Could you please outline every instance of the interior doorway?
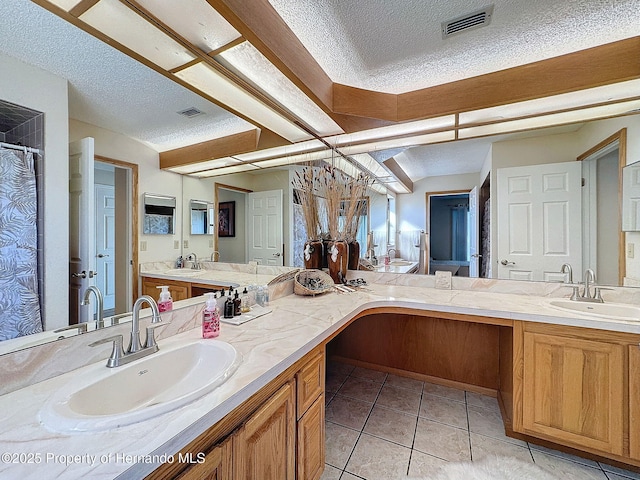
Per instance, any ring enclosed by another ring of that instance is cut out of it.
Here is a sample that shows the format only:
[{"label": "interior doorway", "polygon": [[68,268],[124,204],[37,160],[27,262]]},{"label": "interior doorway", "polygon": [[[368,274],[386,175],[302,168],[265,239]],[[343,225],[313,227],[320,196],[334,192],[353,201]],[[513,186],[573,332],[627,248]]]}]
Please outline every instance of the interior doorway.
[{"label": "interior doorway", "polygon": [[137,165],[96,155],[94,167],[95,209],[95,243],[96,269],[99,273],[96,277],[96,285],[104,295],[104,316],[130,312],[138,290],[138,255],[137,246],[138,218],[136,206],[138,176]]},{"label": "interior doorway", "polygon": [[[218,261],[230,263],[239,263],[243,264],[247,262],[246,243],[246,234],[245,215],[247,198],[247,194],[253,191],[246,189],[223,184],[216,183],[214,195],[215,222],[214,235],[214,248],[213,259]],[[226,215],[233,215],[233,230],[225,228],[224,233],[220,230],[220,205],[229,207],[225,209]]]},{"label": "interior doorway", "polygon": [[429,246],[429,274],[433,274],[437,271],[448,271],[455,276],[478,276],[477,269],[470,269],[472,259],[478,260],[478,230],[477,223],[471,213],[470,205],[476,206],[477,201],[470,199],[470,190],[457,190],[455,191],[431,192],[426,193],[427,223]]}]

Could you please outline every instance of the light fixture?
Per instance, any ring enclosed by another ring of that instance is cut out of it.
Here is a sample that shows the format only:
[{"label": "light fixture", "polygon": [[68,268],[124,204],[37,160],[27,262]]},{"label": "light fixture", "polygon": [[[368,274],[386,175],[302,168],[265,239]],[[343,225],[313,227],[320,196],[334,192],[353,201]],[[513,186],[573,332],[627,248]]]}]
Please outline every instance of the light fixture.
[{"label": "light fixture", "polygon": [[68,12],[69,11],[78,5],[82,0],[48,0],[50,4],[51,3]]},{"label": "light fixture", "polygon": [[232,109],[245,115],[261,125],[267,126],[271,130],[289,141],[294,142],[308,140],[313,137],[308,133],[268,107],[239,87],[209,65],[203,63],[199,63],[174,73],[175,75],[200,91],[226,105]]},{"label": "light fixture", "polygon": [[373,140],[381,140],[386,138],[411,135],[421,133],[426,133],[430,131],[446,129],[455,127],[455,115],[448,115],[439,117],[392,125],[365,130],[359,132],[340,135],[327,140],[333,145],[337,147],[341,147],[363,142],[369,142]]},{"label": "light fixture", "polygon": [[252,164],[248,163],[244,163],[238,165],[225,167],[198,172],[191,174],[191,176],[200,177],[200,178],[211,177],[229,174],[258,170],[259,168]]},{"label": "light fixture", "polygon": [[184,174],[189,174],[211,169],[221,168],[241,163],[243,163],[236,159],[231,157],[225,157],[223,158],[190,164],[167,168],[169,170],[175,173]]},{"label": "light fixture", "polygon": [[501,122],[485,125],[462,128],[457,132],[460,139],[514,132],[581,122],[629,114],[640,108],[640,99],[631,101],[602,105],[595,107],[590,107],[578,110],[574,110],[522,119]]},{"label": "light fixture", "polygon": [[187,0],[158,2],[158,0],[137,0],[137,3],[151,13],[166,25],[182,37],[205,53],[211,52],[224,46],[241,37],[240,33],[222,16],[204,0]]},{"label": "light fixture", "polygon": [[348,146],[340,147],[340,151],[345,154],[350,155],[398,147],[405,147],[450,141],[455,139],[455,131],[440,132],[401,138]]},{"label": "light fixture", "polygon": [[465,125],[490,122],[549,113],[621,100],[631,97],[632,92],[640,92],[640,78],[639,79],[573,92],[505,105],[467,112],[459,113],[459,125]]},{"label": "light fixture", "polygon": [[324,136],[343,133],[341,127],[337,124],[319,107],[312,101],[290,80],[253,46],[248,42],[244,42],[223,52],[219,56],[225,66],[247,80],[282,106],[290,111],[310,127],[320,136]]},{"label": "light fixture", "polygon": [[235,155],[234,158],[248,162],[276,157],[280,157],[322,149],[326,148],[325,144],[319,140],[316,139],[288,145],[259,150],[243,154]]},{"label": "light fixture", "polygon": [[195,58],[188,50],[159,29],[134,12],[118,0],[101,0],[78,17],[84,22],[160,67],[167,70],[186,64]]}]

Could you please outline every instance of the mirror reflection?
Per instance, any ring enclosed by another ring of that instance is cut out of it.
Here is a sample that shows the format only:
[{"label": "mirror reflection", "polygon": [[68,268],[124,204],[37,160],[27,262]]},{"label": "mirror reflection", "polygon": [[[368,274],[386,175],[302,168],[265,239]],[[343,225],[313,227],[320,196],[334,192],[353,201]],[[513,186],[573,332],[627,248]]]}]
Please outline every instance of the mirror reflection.
[{"label": "mirror reflection", "polygon": [[[114,101],[95,110],[116,109],[116,114],[94,116],[71,80],[72,69],[64,66],[52,73],[38,66],[49,44],[61,44],[66,57],[73,58],[73,45],[64,44],[66,38],[72,38],[76,27],[64,23],[61,36],[43,45],[30,44],[30,37],[7,40],[0,57],[4,77],[0,78],[0,100],[5,114],[7,107],[32,112],[22,123],[3,124],[0,140],[43,149],[53,168],[35,163],[42,245],[38,246],[37,280],[45,332],[29,336],[21,345],[35,344],[39,335],[54,339],[78,332],[81,327],[70,326],[70,312],[85,312],[88,327],[97,320],[95,296],[91,296],[89,306],[80,306],[88,287],[95,284],[104,295],[105,325],[110,325],[109,315],[128,312],[138,292],[138,264],[175,261],[178,256],[196,253],[198,259],[245,264],[257,255],[249,251],[250,237],[246,220],[247,204],[251,194],[282,191],[282,240],[268,258],[288,267],[302,265],[301,234],[291,183],[295,165],[205,179],[178,175],[158,169],[158,151],[171,149],[157,139],[172,136],[165,131],[157,134],[156,143],[134,140],[142,135],[139,125],[153,125],[153,113],[130,122],[119,132],[110,121],[114,117],[133,118],[135,113]],[[593,267],[601,284],[640,285],[640,264],[633,251],[640,238],[634,228],[620,226],[620,174],[615,172],[615,151],[592,150],[617,132],[629,132],[617,142],[618,167],[640,159],[640,116],[633,115],[522,133],[432,145],[407,147],[392,155],[415,182],[411,194],[369,192],[368,232],[372,232],[375,253],[380,259],[389,253],[408,261],[417,261],[420,231],[429,231],[431,267],[441,269],[449,262],[458,262],[456,273],[479,277],[563,281],[567,277],[559,272],[563,262],[557,259],[538,276],[520,265],[527,249],[511,244],[503,255],[504,220],[508,215],[501,215],[498,171],[534,165],[578,162],[591,165],[579,177],[589,179],[588,197],[582,186],[580,211],[562,228],[554,215],[551,229],[580,234],[581,253],[574,263],[574,271]],[[114,254],[105,249],[90,251],[91,266],[72,270],[68,254],[74,229],[81,229],[68,214],[69,181],[77,172],[66,167],[71,143],[93,137],[92,153],[101,162],[122,162],[115,170],[115,220],[104,214],[105,225],[113,230]],[[149,87],[136,89],[127,83],[115,84],[116,97],[126,90],[145,91],[169,89],[172,112],[193,106],[206,111],[212,105],[169,81],[126,58],[130,79]],[[457,191],[470,196],[474,188],[478,190],[477,205],[457,208],[455,222],[428,222],[427,198],[440,192]],[[219,205],[235,201],[233,236],[227,222],[220,228]],[[173,206],[147,204],[147,199],[138,192],[153,192],[173,199]],[[164,233],[156,234],[144,217],[164,214]],[[95,43],[96,59],[109,47],[87,35],[83,43]],[[567,237],[547,237],[554,253],[561,250]],[[142,97],[139,104],[132,100],[131,110],[149,111],[151,102]],[[27,12],[43,24],[53,21],[36,10]],[[69,276],[76,274],[77,288],[69,301]],[[96,65],[89,78],[106,77],[103,65]],[[206,115],[188,121],[204,131]],[[586,158],[599,152],[608,157],[591,163]],[[172,214],[153,212],[154,206],[173,209]],[[111,64],[123,60],[107,49]],[[456,229],[456,244],[443,238]],[[118,194],[120,169],[125,190]],[[39,7],[28,2],[24,11]],[[530,246],[545,243],[531,240]],[[371,152],[383,158],[385,152]],[[10,49],[16,44],[29,47]]]}]

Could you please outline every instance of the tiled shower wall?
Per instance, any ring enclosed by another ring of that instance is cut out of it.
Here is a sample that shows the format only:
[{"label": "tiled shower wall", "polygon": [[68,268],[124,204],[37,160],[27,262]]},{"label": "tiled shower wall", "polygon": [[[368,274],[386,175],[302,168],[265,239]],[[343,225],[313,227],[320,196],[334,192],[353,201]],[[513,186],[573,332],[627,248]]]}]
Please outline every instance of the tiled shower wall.
[{"label": "tiled shower wall", "polygon": [[26,146],[39,149],[42,153],[35,156],[36,183],[38,203],[37,223],[38,239],[38,285],[40,304],[43,305],[44,291],[44,217],[44,155],[44,113],[14,104],[0,100],[0,142]]}]

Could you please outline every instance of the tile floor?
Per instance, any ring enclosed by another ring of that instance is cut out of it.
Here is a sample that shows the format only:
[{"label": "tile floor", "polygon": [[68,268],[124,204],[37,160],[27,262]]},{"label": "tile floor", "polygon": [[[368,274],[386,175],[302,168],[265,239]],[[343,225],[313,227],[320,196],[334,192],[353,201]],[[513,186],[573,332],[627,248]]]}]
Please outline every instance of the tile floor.
[{"label": "tile floor", "polygon": [[380,480],[399,479],[407,476],[427,477],[448,461],[462,461],[477,460],[488,454],[508,455],[533,462],[547,469],[563,480],[617,480],[640,479],[638,474],[506,437],[496,399],[486,396],[340,363],[330,361],[327,366],[326,393],[326,468],[320,480]]}]

